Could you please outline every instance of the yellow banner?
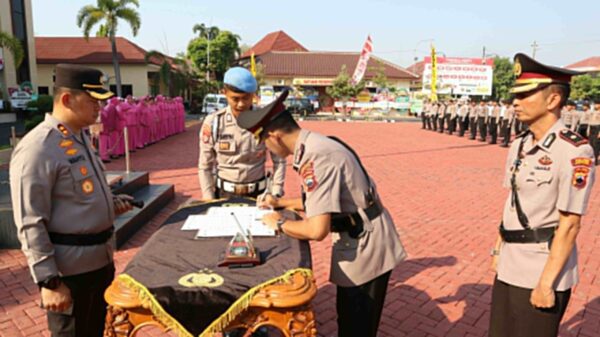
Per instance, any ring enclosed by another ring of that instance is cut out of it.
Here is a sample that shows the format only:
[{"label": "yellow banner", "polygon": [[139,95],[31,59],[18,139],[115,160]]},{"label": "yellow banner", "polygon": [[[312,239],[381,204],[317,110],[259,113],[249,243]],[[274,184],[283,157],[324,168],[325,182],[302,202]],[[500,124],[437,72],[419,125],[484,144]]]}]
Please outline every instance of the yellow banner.
[{"label": "yellow banner", "polygon": [[431,81],[431,92],[430,97],[431,101],[437,101],[437,58],[435,48],[433,44],[431,44],[431,65],[432,69],[431,76],[432,76]]},{"label": "yellow banner", "polygon": [[256,68],[255,57],[254,52],[252,52],[251,57],[251,72],[254,77],[256,77]]}]

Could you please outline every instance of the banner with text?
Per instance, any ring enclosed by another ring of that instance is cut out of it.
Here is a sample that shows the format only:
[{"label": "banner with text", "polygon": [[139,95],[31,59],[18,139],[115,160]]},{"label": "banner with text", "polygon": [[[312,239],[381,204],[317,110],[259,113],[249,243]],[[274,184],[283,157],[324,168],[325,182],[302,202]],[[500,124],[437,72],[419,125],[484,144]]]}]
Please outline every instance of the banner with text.
[{"label": "banner with text", "polygon": [[[493,68],[493,59],[473,58],[441,57],[436,57],[437,65],[437,79],[436,88],[437,94],[469,95],[483,95],[490,96],[492,92]],[[431,93],[432,79],[432,61],[431,57],[425,57],[425,62],[423,74],[423,92],[427,93]]]}]

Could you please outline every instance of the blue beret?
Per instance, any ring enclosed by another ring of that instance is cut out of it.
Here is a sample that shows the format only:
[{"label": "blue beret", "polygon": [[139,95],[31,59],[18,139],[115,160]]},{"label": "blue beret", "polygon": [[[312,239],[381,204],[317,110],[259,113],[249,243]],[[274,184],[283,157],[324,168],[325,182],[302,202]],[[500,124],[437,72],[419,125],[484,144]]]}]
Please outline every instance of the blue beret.
[{"label": "blue beret", "polygon": [[226,72],[224,76],[224,84],[232,86],[244,92],[249,93],[255,93],[257,89],[257,84],[256,79],[252,76],[251,72],[244,68],[240,67],[233,67]]}]

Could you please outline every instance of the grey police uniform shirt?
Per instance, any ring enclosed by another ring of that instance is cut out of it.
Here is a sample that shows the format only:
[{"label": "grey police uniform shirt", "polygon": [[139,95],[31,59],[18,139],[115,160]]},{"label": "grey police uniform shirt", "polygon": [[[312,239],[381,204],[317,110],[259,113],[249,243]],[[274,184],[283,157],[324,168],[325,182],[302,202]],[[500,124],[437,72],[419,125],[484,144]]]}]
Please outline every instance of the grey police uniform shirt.
[{"label": "grey police uniform shirt", "polygon": [[571,126],[573,123],[573,111],[568,110],[566,107],[561,111],[561,118],[564,124],[567,125]]},{"label": "grey police uniform shirt", "polygon": [[592,111],[590,115],[589,124],[591,126],[595,126],[600,125],[600,110],[594,110],[596,111]]},{"label": "grey police uniform shirt", "polygon": [[369,184],[355,157],[341,144],[318,133],[301,130],[294,152],[294,167],[301,176],[303,193],[305,193],[305,211],[308,218],[324,214],[347,213],[355,213],[360,208],[359,212],[365,223],[366,234],[358,239],[351,238],[347,232],[331,233],[333,245],[332,249],[330,277],[331,282],[339,286],[346,287],[361,285],[391,270],[407,256],[388,212],[385,208],[381,215],[370,222],[362,210],[367,207],[367,196]]},{"label": "grey police uniform shirt", "polygon": [[[516,184],[518,188],[518,195],[523,211],[528,217],[531,228],[553,227],[559,224],[559,211],[581,215],[585,213],[594,180],[593,152],[591,147],[577,135],[567,130],[563,122],[559,120],[551,128],[534,146],[531,134],[516,139],[511,145],[505,169],[504,187],[510,189],[510,182],[520,142],[524,141],[523,151],[524,157],[516,175]],[[538,283],[550,252],[548,243],[503,243],[500,252],[498,267],[498,280],[521,288],[534,289]],[[555,290],[562,291],[569,289],[578,282],[577,267],[577,249],[575,246],[554,284]],[[510,191],[504,207],[503,222],[507,230],[523,230],[518,218],[516,210],[512,205]],[[573,141],[579,137],[579,142]]]},{"label": "grey police uniform shirt", "polygon": [[76,135],[48,113],[44,121],[27,134],[17,146],[12,155],[10,166],[11,195],[15,221],[19,238],[33,278],[36,283],[55,275],[69,276],[96,270],[112,262],[115,245],[114,237],[104,244],[89,246],[74,246],[51,244],[48,232],[67,234],[92,234],[104,231],[112,227],[114,220],[113,196],[104,176],[104,170],[100,160],[91,148],[89,139],[83,133]]},{"label": "grey police uniform shirt", "polygon": [[[214,171],[215,167],[219,178],[236,183],[249,183],[257,181],[265,177],[265,169],[267,149],[263,141],[259,145],[252,133],[239,127],[235,118],[229,107],[206,117],[201,130],[199,143],[200,151],[198,167],[199,171],[199,181],[204,199],[215,199],[215,176]],[[271,193],[282,195],[285,176],[286,160],[270,153],[273,164],[272,188]],[[213,122],[214,118],[219,118],[218,130],[213,130]]]}]

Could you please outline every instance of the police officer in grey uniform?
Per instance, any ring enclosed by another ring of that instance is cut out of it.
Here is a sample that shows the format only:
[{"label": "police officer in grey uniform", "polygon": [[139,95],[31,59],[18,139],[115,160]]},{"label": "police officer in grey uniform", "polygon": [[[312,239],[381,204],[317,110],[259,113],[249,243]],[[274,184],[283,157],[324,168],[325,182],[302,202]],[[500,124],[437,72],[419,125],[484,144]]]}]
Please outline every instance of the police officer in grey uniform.
[{"label": "police officer in grey uniform", "polygon": [[572,130],[573,123],[574,119],[574,116],[576,112],[575,110],[576,106],[574,102],[570,100],[568,100],[566,105],[561,112],[561,117],[563,121],[563,122],[567,128]]},{"label": "police officer in grey uniform", "polygon": [[503,101],[503,110],[504,108],[502,119],[503,117],[501,131],[503,139],[500,147],[508,147],[511,139],[512,132],[511,132],[515,117],[514,108],[512,103],[512,99],[508,99]]},{"label": "police officer in grey uniform", "polygon": [[294,167],[302,179],[302,199],[279,199],[268,197],[265,203],[275,207],[293,208],[306,211],[306,218],[298,221],[284,218],[280,213],[267,214],[263,219],[266,225],[294,238],[309,240],[323,240],[331,231],[333,244],[330,279],[337,287],[338,336],[342,337],[353,336],[367,337],[376,335],[386,293],[387,284],[392,270],[406,255],[390,215],[382,204],[374,183],[365,170],[359,158],[352,149],[339,140],[301,129],[283,105],[281,96],[276,102],[258,111],[242,114],[238,124],[254,133],[272,151],[283,157],[293,155]]},{"label": "police officer in grey uniform", "polygon": [[476,138],[477,129],[478,125],[478,111],[479,107],[475,101],[471,101],[468,115],[469,117],[469,127],[470,135],[469,139],[471,140],[475,140]]},{"label": "police officer in grey uniform", "polygon": [[498,129],[498,125],[500,124],[500,116],[501,108],[496,101],[491,101],[490,114],[488,120],[488,131],[491,137],[489,144],[497,144]]},{"label": "police officer in grey uniform", "polygon": [[[256,80],[247,69],[239,67],[233,67],[226,72],[224,78],[225,94],[229,104],[226,108],[206,117],[203,123],[200,136],[199,179],[204,200],[234,196],[256,197],[264,193],[270,179],[265,173],[267,150],[264,144],[258,144],[251,133],[239,127],[237,121],[242,112],[251,108],[257,87]],[[283,195],[283,189],[286,160],[270,153],[273,164],[273,173],[271,190],[266,192],[279,196]]]},{"label": "police officer in grey uniform", "polygon": [[528,131],[520,135],[512,144],[507,158],[504,185],[510,191],[504,207],[503,218],[498,239],[492,253],[497,264],[497,276],[493,286],[489,337],[555,337],[562,317],[568,304],[572,287],[578,283],[576,238],[581,224],[581,217],[585,213],[594,180],[595,169],[591,147],[581,136],[567,129],[560,119],[560,111],[569,96],[571,77],[579,73],[570,70],[544,65],[523,54],[516,54],[515,59],[515,86],[510,90],[515,96],[514,104],[517,118],[529,126]]},{"label": "police officer in grey uniform", "polygon": [[589,139],[590,143],[594,150],[594,157],[596,161],[596,165],[598,165],[599,161],[598,157],[600,154],[600,96],[594,99],[594,110],[590,114]]},{"label": "police officer in grey uniform", "polygon": [[583,103],[583,110],[579,112],[577,127],[576,129],[579,134],[583,137],[587,139],[589,135],[588,128],[589,130],[590,116],[591,118],[590,103],[587,101]]},{"label": "police officer in grey uniform", "polygon": [[18,235],[34,281],[40,288],[42,306],[47,310],[47,320],[52,336],[102,336],[107,305],[103,297],[104,291],[114,279],[113,252],[115,248],[113,225],[115,215],[131,209],[131,196],[113,196],[105,178],[103,164],[93,149],[83,129],[94,123],[98,117],[102,102],[114,94],[104,89],[100,80],[104,74],[95,69],[76,65],[58,64],[55,70],[55,83],[53,113],[45,115],[45,120],[28,133],[15,149],[10,162],[11,195]]}]

